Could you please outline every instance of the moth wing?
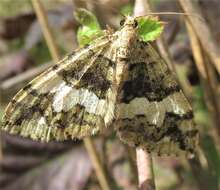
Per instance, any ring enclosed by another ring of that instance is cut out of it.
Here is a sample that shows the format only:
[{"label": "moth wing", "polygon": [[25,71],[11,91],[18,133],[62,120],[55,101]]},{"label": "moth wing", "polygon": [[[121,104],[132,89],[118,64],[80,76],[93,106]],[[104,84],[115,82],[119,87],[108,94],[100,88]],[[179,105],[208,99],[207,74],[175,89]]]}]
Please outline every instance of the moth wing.
[{"label": "moth wing", "polygon": [[6,131],[12,134],[18,134],[25,137],[31,137],[32,139],[44,141],[57,140],[63,140],[79,138],[97,133],[103,126],[103,118],[105,114],[103,110],[107,107],[106,96],[111,85],[113,67],[113,63],[110,59],[112,51],[111,48],[111,43],[107,37],[104,37],[96,41],[91,45],[76,52],[68,56],[61,61],[60,64],[55,65],[35,79],[17,93],[6,109],[1,128]]},{"label": "moth wing", "polygon": [[131,145],[143,148],[149,152],[153,152],[159,155],[168,155],[172,154],[176,155],[187,152],[192,153],[198,141],[198,132],[193,121],[193,114],[192,109],[170,70],[164,61],[160,57],[150,44],[139,41],[136,48],[133,51],[133,55],[139,55],[131,57],[128,61],[129,63],[128,74],[126,79],[122,86],[121,94],[119,96],[119,101],[117,105],[116,126],[117,132],[122,141]]}]

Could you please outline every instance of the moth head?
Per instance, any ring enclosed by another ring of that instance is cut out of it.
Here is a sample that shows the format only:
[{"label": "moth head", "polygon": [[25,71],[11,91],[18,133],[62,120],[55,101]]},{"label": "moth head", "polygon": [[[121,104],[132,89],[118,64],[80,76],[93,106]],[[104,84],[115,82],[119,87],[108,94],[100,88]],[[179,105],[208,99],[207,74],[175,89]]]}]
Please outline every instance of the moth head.
[{"label": "moth head", "polygon": [[134,18],[130,16],[128,16],[126,17],[120,21],[120,24],[122,27],[127,26],[132,26],[132,28],[137,28],[138,24],[137,20]]}]

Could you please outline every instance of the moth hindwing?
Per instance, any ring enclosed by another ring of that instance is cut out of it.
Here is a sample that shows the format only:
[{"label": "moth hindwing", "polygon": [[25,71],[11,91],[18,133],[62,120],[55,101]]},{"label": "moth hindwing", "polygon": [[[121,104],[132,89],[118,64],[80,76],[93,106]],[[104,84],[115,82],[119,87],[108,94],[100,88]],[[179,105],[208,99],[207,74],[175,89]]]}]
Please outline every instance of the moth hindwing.
[{"label": "moth hindwing", "polygon": [[29,83],[28,85],[18,92],[6,109],[3,121],[2,129],[8,131],[13,134],[17,134],[34,139],[44,141],[80,138],[94,134],[108,126],[113,126],[116,130],[121,140],[130,145],[143,148],[149,152],[155,152],[161,155],[168,154],[177,154],[187,152],[193,152],[198,140],[198,132],[193,121],[193,113],[191,108],[174,77],[168,68],[166,64],[148,42],[144,42],[140,40],[137,32],[138,26],[135,18],[127,17],[124,24],[120,30],[112,34],[110,33],[106,34],[87,47],[81,49],[63,59],[60,63],[54,66]]}]

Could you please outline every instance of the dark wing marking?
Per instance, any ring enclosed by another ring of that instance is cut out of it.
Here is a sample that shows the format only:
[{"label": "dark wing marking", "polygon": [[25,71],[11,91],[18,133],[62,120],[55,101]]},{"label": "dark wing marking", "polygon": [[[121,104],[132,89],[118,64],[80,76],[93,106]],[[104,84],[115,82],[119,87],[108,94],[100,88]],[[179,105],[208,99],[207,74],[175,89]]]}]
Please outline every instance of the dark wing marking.
[{"label": "dark wing marking", "polygon": [[22,89],[13,99],[6,109],[5,115],[3,118],[3,122],[2,129],[11,133],[16,134],[38,140],[45,141],[49,141],[53,139],[60,140],[79,138],[93,134],[96,134],[103,126],[103,119],[105,115],[105,109],[104,108],[108,106],[105,98],[107,93],[110,88],[111,84],[113,69],[115,63],[110,59],[112,51],[111,48],[111,43],[108,37],[104,37],[94,42],[93,44],[74,53],[63,59],[60,64],[55,65],[35,79]]},{"label": "dark wing marking", "polygon": [[134,59],[132,56],[129,60],[129,76],[127,80],[124,84],[122,89],[123,91],[123,96],[121,100],[123,102],[127,102],[131,101],[134,97],[146,97],[150,101],[160,101],[162,100],[171,94],[180,91],[180,87],[175,78],[170,71],[166,64],[159,56],[156,52],[150,45],[143,42],[139,42],[138,47],[134,50],[134,54],[138,54],[137,59]]},{"label": "dark wing marking", "polygon": [[130,58],[128,61],[129,66],[127,79],[123,84],[121,88],[121,93],[118,98],[117,115],[117,128],[120,138],[125,142],[131,145],[141,147],[145,149],[149,152],[155,152],[160,155],[167,154],[177,154],[181,152],[193,152],[198,140],[198,132],[193,121],[193,115],[192,110],[188,102],[175,79],[165,63],[151,46],[152,45],[142,42],[138,42],[135,49],[133,50],[133,54],[139,56],[133,56],[137,59]]}]

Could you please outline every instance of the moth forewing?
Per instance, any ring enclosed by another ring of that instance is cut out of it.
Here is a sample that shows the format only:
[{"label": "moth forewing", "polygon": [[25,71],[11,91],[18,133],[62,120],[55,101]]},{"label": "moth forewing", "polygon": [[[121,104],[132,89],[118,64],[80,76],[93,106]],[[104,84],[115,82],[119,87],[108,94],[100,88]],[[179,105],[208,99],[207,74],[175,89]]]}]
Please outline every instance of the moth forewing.
[{"label": "moth forewing", "polygon": [[1,128],[13,134],[17,134],[37,140],[45,141],[56,140],[64,140],[84,137],[98,132],[103,125],[102,122],[103,112],[107,104],[105,95],[111,84],[110,82],[112,74],[113,63],[107,53],[111,48],[110,38],[105,36],[97,40],[89,46],[81,49],[63,59],[63,61],[46,71],[23,88],[13,99],[6,109]]},{"label": "moth forewing", "polygon": [[138,25],[136,19],[128,16],[121,29],[114,33],[107,33],[89,46],[64,59],[62,63],[53,67],[35,79],[16,95],[6,110],[6,113],[3,119],[3,129],[12,133],[21,135],[44,141],[57,140],[64,140],[84,137],[95,134],[105,126],[114,126],[121,140],[130,145],[143,148],[149,152],[154,152],[160,155],[169,154],[177,154],[187,152],[192,153],[195,149],[198,137],[198,133],[193,122],[193,116],[191,108],[174,77],[167,66],[150,44],[139,39],[138,32]]},{"label": "moth forewing", "polygon": [[190,106],[174,76],[169,69],[167,65],[149,43],[144,42],[138,39],[135,29],[135,27],[131,33],[135,21],[131,19],[127,21],[128,32],[127,35],[127,45],[123,47],[124,56],[123,60],[116,63],[124,65],[122,72],[123,76],[119,77],[121,82],[119,82],[120,85],[117,98],[116,123],[116,129],[121,139],[126,143],[143,148],[149,152],[155,152],[160,155],[168,155],[172,154],[176,155],[187,152],[192,154],[198,142],[198,132],[193,121],[193,114],[191,106]]}]

